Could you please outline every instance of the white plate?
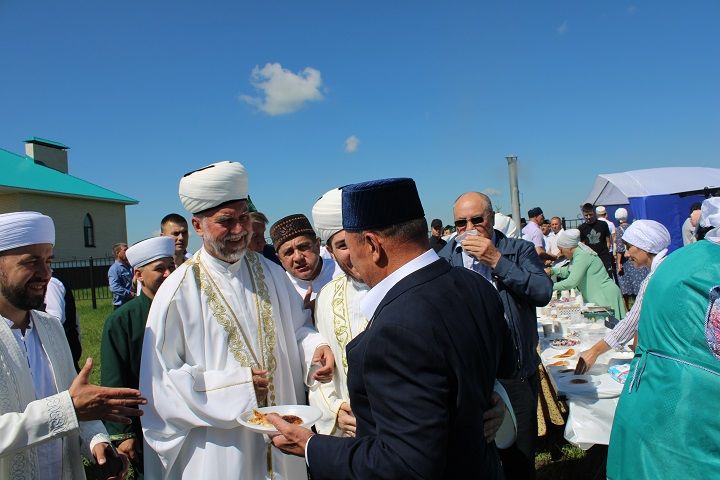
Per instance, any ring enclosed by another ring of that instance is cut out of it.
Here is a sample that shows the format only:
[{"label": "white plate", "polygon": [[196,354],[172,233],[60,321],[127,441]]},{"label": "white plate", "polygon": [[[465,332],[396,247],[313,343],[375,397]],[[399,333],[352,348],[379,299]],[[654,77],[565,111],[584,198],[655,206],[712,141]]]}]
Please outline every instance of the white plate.
[{"label": "white plate", "polygon": [[509,448],[515,441],[517,434],[517,424],[515,415],[508,395],[503,386],[497,381],[495,381],[494,390],[501,398],[505,406],[505,412],[503,421],[499,429],[496,434],[495,442],[498,448]]},{"label": "white plate", "polygon": [[[305,405],[281,405],[268,407],[256,408],[261,413],[275,413],[279,415],[294,415],[300,417],[303,421],[302,426],[308,428],[321,418],[322,413],[317,407]],[[238,420],[241,425],[254,432],[264,434],[273,434],[279,432],[273,427],[268,427],[261,425],[251,424],[248,420],[253,416],[253,409],[241,413]]]}]

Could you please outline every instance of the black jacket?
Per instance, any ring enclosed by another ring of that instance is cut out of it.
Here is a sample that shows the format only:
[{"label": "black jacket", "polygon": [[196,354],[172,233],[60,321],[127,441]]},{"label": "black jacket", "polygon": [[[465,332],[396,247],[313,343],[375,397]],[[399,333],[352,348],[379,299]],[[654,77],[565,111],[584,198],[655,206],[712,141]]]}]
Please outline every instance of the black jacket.
[{"label": "black jacket", "polygon": [[357,420],[357,438],[343,438],[315,435],[308,444],[308,457],[312,479],[451,479],[468,477],[493,479],[501,477],[501,469],[495,446],[484,441],[482,413],[489,408],[495,378],[513,376],[516,362],[510,333],[503,318],[502,304],[494,288],[479,276],[464,269],[452,268],[444,261],[438,260],[401,280],[384,297],[367,329],[348,344],[348,386],[352,408]]},{"label": "black jacket", "polygon": [[[503,234],[495,229],[495,246],[503,256],[492,273],[519,353],[520,375],[525,378],[535,373],[539,362],[537,351],[538,338],[536,308],[547,305],[551,299],[553,285],[552,281],[545,272],[543,264],[536,252],[534,245],[524,240],[508,238]],[[461,247],[454,239],[439,252],[439,256],[446,259],[451,265],[463,267]]]}]

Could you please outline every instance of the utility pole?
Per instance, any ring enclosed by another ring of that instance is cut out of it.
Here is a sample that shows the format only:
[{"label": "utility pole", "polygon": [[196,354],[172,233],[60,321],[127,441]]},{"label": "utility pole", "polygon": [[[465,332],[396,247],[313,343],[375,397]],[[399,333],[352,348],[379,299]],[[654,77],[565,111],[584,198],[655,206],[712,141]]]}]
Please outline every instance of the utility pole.
[{"label": "utility pole", "polygon": [[512,209],[512,217],[518,229],[520,229],[521,222],[520,205],[517,168],[517,156],[513,155],[509,155],[505,157],[507,161],[509,170],[510,194]]}]

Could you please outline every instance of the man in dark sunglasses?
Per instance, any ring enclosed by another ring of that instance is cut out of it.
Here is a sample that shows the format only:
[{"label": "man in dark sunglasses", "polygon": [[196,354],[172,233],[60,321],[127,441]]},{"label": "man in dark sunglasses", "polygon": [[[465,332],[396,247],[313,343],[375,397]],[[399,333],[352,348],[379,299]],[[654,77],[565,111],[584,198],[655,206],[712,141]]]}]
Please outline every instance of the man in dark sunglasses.
[{"label": "man in dark sunglasses", "polygon": [[523,478],[535,478],[534,460],[535,442],[537,435],[537,415],[538,386],[537,369],[539,358],[536,351],[538,340],[535,307],[547,305],[552,295],[552,282],[544,271],[543,265],[532,243],[523,240],[509,238],[494,228],[495,216],[490,198],[479,192],[467,192],[458,197],[453,207],[454,221],[458,234],[438,254],[452,265],[469,269],[481,275],[495,286],[502,300],[506,316],[519,356],[519,374],[517,379],[501,381],[509,396],[517,419],[517,442],[508,449],[499,450],[503,463],[506,479]]}]

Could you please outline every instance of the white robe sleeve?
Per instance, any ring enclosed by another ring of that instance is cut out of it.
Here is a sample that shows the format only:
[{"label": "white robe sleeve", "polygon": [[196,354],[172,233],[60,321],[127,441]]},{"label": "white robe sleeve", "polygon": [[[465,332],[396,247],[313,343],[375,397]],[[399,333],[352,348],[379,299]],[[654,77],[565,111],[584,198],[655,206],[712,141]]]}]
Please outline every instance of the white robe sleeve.
[{"label": "white robe sleeve", "polygon": [[30,402],[23,412],[10,412],[0,415],[0,457],[9,455],[52,439],[59,438],[77,430],[79,427],[72,401],[68,391],[64,391],[58,394]]},{"label": "white robe sleeve", "polygon": [[84,454],[89,458],[93,458],[92,451],[95,446],[100,443],[106,443],[111,444],[111,440],[102,422],[100,421],[81,421],[79,425],[80,429],[80,436],[82,443]]},{"label": "white robe sleeve", "polygon": [[334,435],[337,429],[337,416],[341,406],[345,401],[338,392],[336,387],[337,377],[333,381],[326,383],[315,382],[309,391],[309,404],[320,409],[322,413],[322,417],[315,424],[318,433],[328,435]]}]

